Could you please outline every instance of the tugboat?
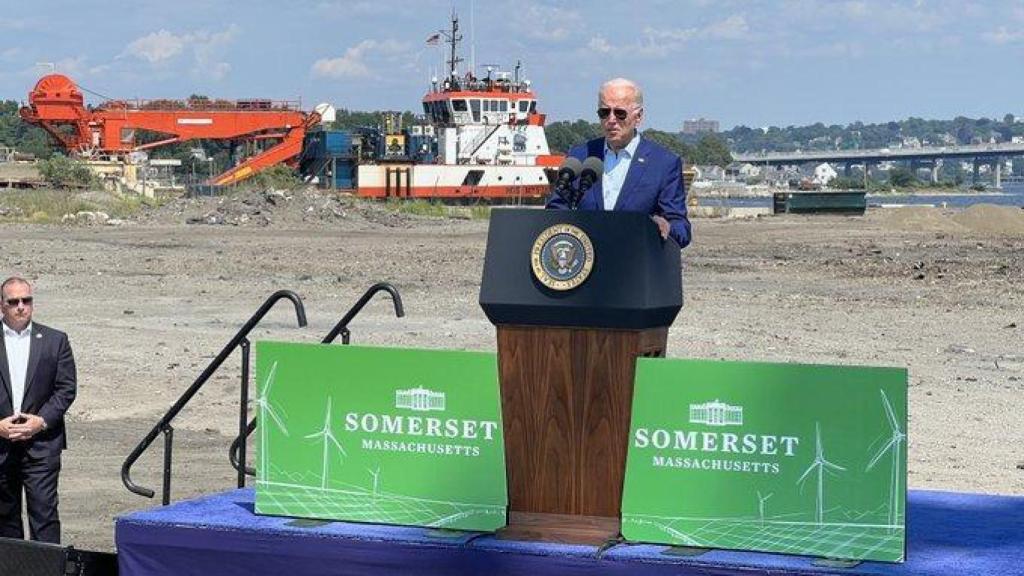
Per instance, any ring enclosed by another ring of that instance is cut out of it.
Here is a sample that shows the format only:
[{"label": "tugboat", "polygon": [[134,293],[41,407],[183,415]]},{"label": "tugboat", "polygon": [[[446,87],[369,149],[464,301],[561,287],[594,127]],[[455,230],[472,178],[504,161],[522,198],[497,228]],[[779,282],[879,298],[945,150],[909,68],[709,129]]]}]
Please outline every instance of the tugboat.
[{"label": "tugboat", "polygon": [[[453,12],[450,30],[440,31],[433,39],[443,36],[450,49],[447,74],[443,79],[433,78],[430,89],[422,100],[427,126],[414,127],[409,140],[422,147],[424,142],[436,143],[436,159],[431,162],[409,161],[419,153],[408,149],[403,157],[392,160],[382,157],[372,164],[359,164],[356,176],[357,194],[362,197],[461,200],[484,200],[508,203],[525,203],[541,201],[548,193],[550,184],[564,156],[551,155],[544,130],[545,115],[537,111],[537,98],[528,80],[521,78],[521,64],[511,72],[498,71],[495,66],[486,66],[486,77],[476,78],[472,71],[460,76],[457,65],[464,60],[458,56],[458,44],[461,39],[457,17]],[[384,136],[390,148],[392,141],[389,135]],[[395,140],[396,147],[406,143]],[[433,138],[413,138],[419,135]]]}]

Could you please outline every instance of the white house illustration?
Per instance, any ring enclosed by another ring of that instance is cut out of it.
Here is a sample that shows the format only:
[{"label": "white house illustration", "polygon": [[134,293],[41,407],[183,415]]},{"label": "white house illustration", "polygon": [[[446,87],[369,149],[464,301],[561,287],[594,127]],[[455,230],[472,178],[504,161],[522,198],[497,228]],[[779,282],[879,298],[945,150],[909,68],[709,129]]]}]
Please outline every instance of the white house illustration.
[{"label": "white house illustration", "polygon": [[446,398],[445,393],[432,391],[421,387],[412,389],[396,391],[395,408],[408,409],[416,411],[445,411]]},{"label": "white house illustration", "polygon": [[695,424],[704,424],[713,426],[743,425],[743,408],[738,406],[733,406],[716,400],[700,404],[690,404],[689,409],[689,422]]}]

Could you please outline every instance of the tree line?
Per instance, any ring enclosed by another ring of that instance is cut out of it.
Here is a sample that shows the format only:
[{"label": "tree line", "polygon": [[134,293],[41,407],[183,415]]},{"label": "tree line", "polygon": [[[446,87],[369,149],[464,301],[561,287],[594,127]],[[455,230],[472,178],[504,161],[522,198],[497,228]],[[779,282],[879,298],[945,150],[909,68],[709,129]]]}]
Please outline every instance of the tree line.
[{"label": "tree line", "polygon": [[1013,114],[1007,114],[1000,120],[983,117],[975,119],[959,116],[951,120],[929,120],[913,117],[904,120],[868,124],[857,122],[845,125],[817,123],[803,126],[756,128],[741,126],[719,133],[733,151],[739,153],[767,151],[790,152],[798,150],[837,150],[889,148],[900,145],[907,139],[915,139],[923,146],[949,146],[996,142],[1007,142],[1017,136],[1024,136],[1024,122],[1019,121]]},{"label": "tree line", "polygon": [[[908,138],[915,138],[923,145],[959,145],[995,141],[1010,141],[1013,137],[1024,136],[1024,123],[1007,113],[1002,119],[956,117],[951,120],[928,120],[912,117],[905,120],[871,124],[856,122],[844,126],[819,123],[804,126],[772,127],[764,129],[740,126],[715,134],[686,135],[653,129],[644,130],[643,135],[667,147],[684,158],[687,164],[708,164],[724,166],[732,161],[732,153],[768,151],[825,150],[894,147]],[[2,100],[0,104],[0,144],[43,159],[49,158],[55,150],[47,134],[41,129],[23,122],[18,114],[20,104],[13,100]],[[573,146],[601,135],[600,124],[577,120],[550,123],[545,130],[552,153],[565,153]],[[207,156],[216,158],[216,164],[223,169],[230,160],[227,143],[214,141],[206,141],[198,143],[185,143],[152,151],[154,157],[177,157],[190,164],[192,147],[201,147],[207,150]],[[334,129],[383,128],[384,111],[356,111],[340,109],[333,125]],[[409,127],[421,122],[412,111],[400,112],[403,126]]]},{"label": "tree line", "polygon": [[[703,134],[692,142],[686,142],[678,134],[652,129],[647,129],[642,131],[642,135],[666,147],[682,157],[687,165],[716,165],[724,167],[733,160],[726,142],[716,134]],[[546,133],[550,149],[554,153],[565,153],[574,146],[601,136],[601,125],[581,120],[570,122],[566,121],[554,122],[546,127]]]}]

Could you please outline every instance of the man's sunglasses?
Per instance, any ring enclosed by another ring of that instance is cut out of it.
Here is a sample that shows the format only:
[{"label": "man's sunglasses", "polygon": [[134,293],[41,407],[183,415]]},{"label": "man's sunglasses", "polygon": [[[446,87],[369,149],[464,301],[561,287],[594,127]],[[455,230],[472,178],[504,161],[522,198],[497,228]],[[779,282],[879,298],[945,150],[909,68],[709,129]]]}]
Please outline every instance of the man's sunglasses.
[{"label": "man's sunglasses", "polygon": [[33,297],[25,297],[21,298],[11,298],[5,300],[6,304],[11,307],[16,307],[20,304],[24,304],[28,306],[32,305],[33,301]]},{"label": "man's sunglasses", "polygon": [[632,110],[628,110],[619,108],[601,107],[597,109],[598,117],[603,120],[608,118],[610,114],[614,113],[616,119],[622,121],[626,119]]}]

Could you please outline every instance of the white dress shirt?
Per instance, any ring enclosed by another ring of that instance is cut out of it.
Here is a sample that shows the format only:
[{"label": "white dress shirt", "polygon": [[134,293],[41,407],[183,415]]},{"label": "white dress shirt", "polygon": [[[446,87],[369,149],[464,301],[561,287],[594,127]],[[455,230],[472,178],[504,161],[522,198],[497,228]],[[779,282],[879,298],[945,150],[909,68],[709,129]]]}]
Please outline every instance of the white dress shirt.
[{"label": "white dress shirt", "polygon": [[604,158],[604,170],[602,178],[602,186],[604,210],[613,210],[616,203],[638,145],[640,136],[637,132],[631,141],[617,153],[611,150],[606,143]]},{"label": "white dress shirt", "polygon": [[32,330],[31,321],[22,332],[17,332],[3,323],[3,333],[7,359],[11,381],[12,406],[15,414],[20,414],[25,391],[27,370],[30,350]]}]

